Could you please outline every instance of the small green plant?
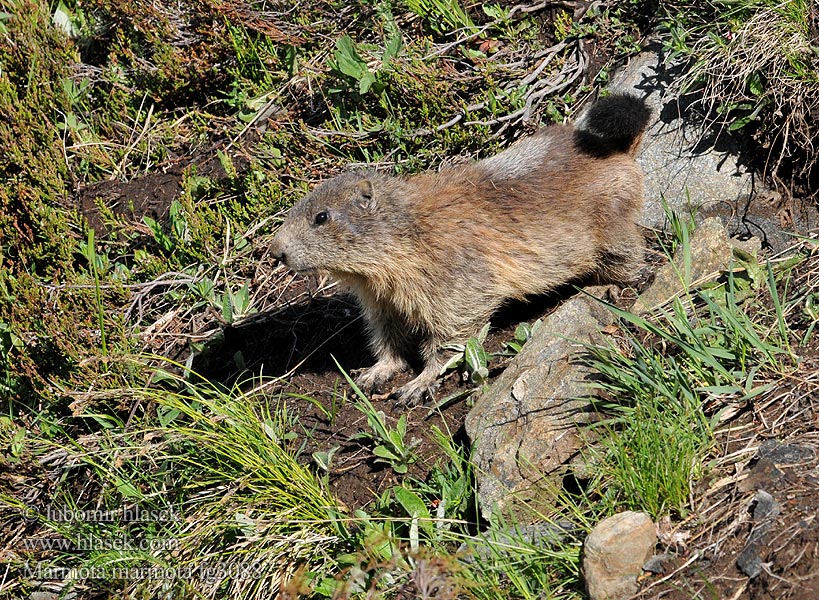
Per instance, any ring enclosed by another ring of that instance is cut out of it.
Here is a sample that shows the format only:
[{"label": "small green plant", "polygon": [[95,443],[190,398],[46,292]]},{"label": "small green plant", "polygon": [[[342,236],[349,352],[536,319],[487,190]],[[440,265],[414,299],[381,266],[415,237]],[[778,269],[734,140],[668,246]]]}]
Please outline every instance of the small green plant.
[{"label": "small green plant", "polygon": [[353,438],[370,440],[375,444],[373,451],[376,463],[388,463],[396,473],[402,474],[406,473],[410,464],[414,463],[417,459],[414,449],[420,444],[420,440],[407,441],[407,417],[403,413],[398,419],[395,427],[390,427],[386,421],[386,417],[382,411],[378,411],[367,398],[362,395],[359,401],[353,406],[366,416],[371,430],[359,433]]},{"label": "small green plant", "polygon": [[107,264],[107,257],[97,254],[94,241],[94,230],[89,228],[86,242],[80,245],[82,252],[88,263],[88,269],[91,274],[94,285],[94,296],[95,300],[97,321],[100,333],[100,344],[103,355],[107,356],[108,352],[105,323],[105,312],[103,302],[103,296],[100,284],[100,273],[105,271]]},{"label": "small green plant", "polygon": [[819,293],[810,293],[805,299],[803,311],[806,319],[808,320],[809,324],[800,342],[800,346],[805,346],[810,340],[815,328],[819,322]]},{"label": "small green plant", "polygon": [[385,48],[381,57],[381,67],[376,71],[372,71],[349,35],[343,35],[337,41],[337,47],[330,65],[331,69],[341,76],[349,78],[356,83],[356,88],[359,94],[364,95],[371,91],[377,96],[382,96],[385,87],[381,73],[391,68],[391,63],[398,55],[402,46],[402,38],[399,30],[385,44]]},{"label": "small green plant", "polygon": [[561,10],[556,16],[554,21],[555,37],[558,41],[563,41],[571,34],[573,26],[573,20],[572,16],[569,12]]},{"label": "small green plant", "polygon": [[328,424],[332,426],[341,409],[347,402],[346,392],[341,392],[337,389],[334,389],[330,406],[327,406],[319,400],[312,396],[294,393],[287,393],[285,397],[299,399],[307,402],[314,406],[323,416],[327,420]]},{"label": "small green plant", "polygon": [[414,12],[426,20],[432,30],[441,35],[456,32],[470,33],[478,28],[458,0],[407,0],[407,6]]},{"label": "small green plant", "polygon": [[470,382],[476,385],[484,383],[489,375],[488,365],[491,355],[485,350],[483,345],[490,329],[491,324],[487,323],[476,336],[471,337],[463,344],[447,344],[444,349],[455,352],[442,368],[441,373],[457,368],[464,367]]},{"label": "small green plant", "polygon": [[492,30],[499,33],[499,37],[533,42],[537,39],[538,31],[537,25],[531,17],[521,17],[520,13],[513,17],[510,17],[511,7],[503,6],[499,4],[485,4],[481,7],[485,15],[493,20]]},{"label": "small green plant", "polygon": [[542,319],[538,319],[533,323],[520,323],[516,328],[514,334],[514,339],[505,343],[508,353],[515,355],[521,351],[524,344],[530,340],[542,323]]},{"label": "small green plant", "polygon": [[375,445],[373,452],[375,456],[375,462],[388,463],[396,473],[402,474],[406,473],[410,464],[414,463],[417,459],[414,449],[420,444],[420,440],[406,441],[407,427],[406,415],[400,415],[395,428],[388,426],[384,412],[377,410],[348,374],[334,359],[338,368],[359,399],[354,405],[356,409],[366,416],[371,430],[357,434],[353,439],[362,439],[371,440]]},{"label": "small green plant", "polygon": [[249,283],[245,282],[237,291],[232,292],[228,286],[224,294],[215,294],[213,301],[214,307],[220,310],[222,317],[226,323],[231,324],[257,311],[253,305],[253,301],[250,295]]},{"label": "small green plant", "polygon": [[452,532],[458,519],[464,519],[472,506],[474,481],[471,464],[467,458],[465,450],[456,444],[451,434],[446,433],[435,425],[431,429],[432,437],[443,453],[443,457],[435,466],[425,481],[416,483],[418,493],[425,498],[435,511],[435,540],[445,540],[448,532]]},{"label": "small green plant", "polygon": [[[686,206],[688,211],[684,216],[673,210],[664,197],[660,198],[666,221],[668,225],[667,232],[667,236],[658,238],[662,250],[669,259],[673,259],[676,253],[678,248],[686,249],[690,249],[690,237],[696,227],[694,216],[695,207],[691,205],[690,194],[686,189]],[[690,250],[687,255],[686,264],[686,272],[690,273]]]},{"label": "small green plant", "polygon": [[0,416],[0,464],[7,463],[18,463],[25,447],[25,439],[28,433],[26,428],[18,425],[10,418],[6,416]]},{"label": "small green plant", "polygon": [[486,351],[484,344],[491,324],[487,323],[475,336],[469,338],[464,344],[446,344],[444,349],[454,352],[441,370],[441,375],[453,369],[463,369],[469,382],[477,386],[484,384],[489,376],[489,362],[498,356],[512,356],[519,353],[525,343],[530,340],[534,332],[542,324],[539,318],[534,324],[520,323],[516,328],[513,340],[505,343],[506,351],[499,353],[491,353]]},{"label": "small green plant", "polygon": [[0,396],[7,394],[10,396],[18,387],[18,381],[9,371],[16,352],[23,348],[23,342],[7,322],[0,321]]}]

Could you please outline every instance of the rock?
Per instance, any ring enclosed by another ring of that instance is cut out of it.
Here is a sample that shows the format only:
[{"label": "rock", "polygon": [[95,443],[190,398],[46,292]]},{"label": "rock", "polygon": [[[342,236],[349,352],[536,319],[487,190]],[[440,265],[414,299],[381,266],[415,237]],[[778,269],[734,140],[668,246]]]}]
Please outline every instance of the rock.
[{"label": "rock", "polygon": [[[513,492],[524,490],[571,459],[585,441],[575,426],[590,420],[589,391],[585,382],[590,370],[572,358],[582,348],[576,341],[598,343],[602,341],[601,328],[613,321],[611,313],[589,296],[579,295],[568,300],[544,320],[531,339],[491,387],[478,394],[465,423],[467,433],[474,446],[472,457],[477,479],[479,508],[483,517],[489,520],[495,507],[501,507],[506,496]],[[600,294],[606,288],[592,288],[590,292]]]},{"label": "rock", "polygon": [[[654,281],[651,286],[642,293],[631,309],[634,313],[644,313],[668,301],[687,289],[688,284],[702,280],[708,280],[710,275],[716,275],[728,268],[733,254],[734,242],[728,238],[726,230],[718,219],[710,218],[702,222],[694,231],[690,239],[690,273],[685,277],[684,257],[679,251],[673,261],[665,264],[656,272]],[[744,249],[753,250],[753,246],[746,242],[738,244]]]},{"label": "rock", "polygon": [[642,573],[642,567],[651,557],[657,539],[655,526],[648,514],[628,511],[610,517],[600,522],[584,541],[582,570],[590,600],[613,600],[629,598],[638,591],[637,579]]},{"label": "rock", "polygon": [[765,549],[768,535],[776,517],[780,511],[780,506],[769,493],[763,490],[759,490],[754,498],[755,506],[753,512],[754,526],[745,547],[737,559],[736,564],[741,571],[750,578],[758,576],[762,571],[764,564],[760,553]]},{"label": "rock", "polygon": [[774,485],[782,479],[785,475],[772,461],[766,458],[760,458],[749,472],[747,477],[738,483],[738,488],[740,492],[749,492]]},{"label": "rock", "polygon": [[753,512],[754,521],[758,524],[770,517],[774,517],[779,514],[779,505],[775,501],[772,495],[763,490],[759,490],[755,498],[756,503]]},{"label": "rock", "polygon": [[663,575],[671,570],[669,565],[673,563],[675,556],[665,553],[650,557],[648,561],[641,567],[643,571],[657,575]]},{"label": "rock", "polygon": [[707,125],[700,116],[691,113],[690,106],[694,99],[693,95],[679,97],[676,87],[677,80],[684,75],[685,64],[671,62],[665,56],[660,43],[655,42],[611,78],[610,91],[630,92],[646,99],[654,115],[644,137],[636,159],[646,173],[646,203],[641,223],[657,230],[666,223],[662,200],[677,214],[686,214],[692,207],[706,217],[719,217],[733,237],[756,237],[775,252],[780,252],[793,244],[793,238],[784,231],[783,225],[798,232],[807,232],[819,226],[819,213],[811,202],[785,201],[758,177],[749,166],[753,161],[745,147],[750,145],[741,135],[735,135],[722,128]]},{"label": "rock", "polygon": [[807,203],[792,199],[789,201],[782,198],[778,192],[767,190],[761,190],[742,205],[731,205],[727,203],[719,203],[704,208],[698,215],[704,217],[717,217],[723,222],[732,237],[746,238],[752,235],[760,240],[763,246],[770,249],[775,253],[780,253],[793,246],[796,240],[782,225],[787,225],[788,229],[804,233],[815,230],[818,224],[816,208]]},{"label": "rock", "polygon": [[665,221],[661,198],[676,212],[685,214],[690,208],[710,207],[722,203],[733,207],[747,202],[755,191],[753,175],[740,155],[738,143],[725,132],[715,132],[687,115],[688,103],[683,99],[679,99],[673,83],[682,75],[682,65],[669,63],[658,44],[638,55],[621,71],[612,77],[611,91],[629,92],[645,98],[652,110],[653,118],[647,130],[637,157],[646,174],[646,203],[642,223],[648,227],[661,228]]},{"label": "rock", "polygon": [[810,461],[814,460],[816,456],[814,451],[811,447],[787,444],[783,444],[777,440],[770,439],[763,442],[759,449],[760,457],[768,460],[775,464],[784,465],[791,465]]}]

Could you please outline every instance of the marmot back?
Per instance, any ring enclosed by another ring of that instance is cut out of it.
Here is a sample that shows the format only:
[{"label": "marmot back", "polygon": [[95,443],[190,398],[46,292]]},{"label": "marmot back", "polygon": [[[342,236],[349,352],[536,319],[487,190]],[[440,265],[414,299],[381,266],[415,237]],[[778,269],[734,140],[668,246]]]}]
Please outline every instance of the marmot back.
[{"label": "marmot back", "polygon": [[396,393],[403,402],[417,402],[433,389],[443,363],[440,346],[473,335],[504,302],[548,291],[591,274],[608,281],[627,282],[633,278],[643,259],[643,239],[637,224],[643,202],[643,176],[633,157],[650,115],[643,101],[628,95],[607,97],[594,104],[576,126],[550,126],[481,162],[400,179],[372,172],[350,172],[323,183],[292,208],[270,247],[274,256],[296,272],[323,271],[349,285],[361,304],[371,335],[371,344],[378,361],[357,380],[367,388],[379,387],[397,372],[406,369],[415,352],[424,359],[424,371]]}]

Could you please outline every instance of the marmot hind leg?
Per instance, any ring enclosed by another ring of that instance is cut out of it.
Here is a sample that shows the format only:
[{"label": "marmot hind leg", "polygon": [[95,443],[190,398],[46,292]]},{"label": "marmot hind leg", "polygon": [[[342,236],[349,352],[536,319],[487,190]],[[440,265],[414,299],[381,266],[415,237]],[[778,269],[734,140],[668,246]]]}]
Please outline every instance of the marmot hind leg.
[{"label": "marmot hind leg", "polygon": [[595,276],[596,282],[600,284],[616,283],[629,285],[639,279],[640,273],[645,266],[645,247],[644,238],[636,228],[631,234],[624,237],[621,242],[611,245],[603,250],[598,260],[598,266]]}]

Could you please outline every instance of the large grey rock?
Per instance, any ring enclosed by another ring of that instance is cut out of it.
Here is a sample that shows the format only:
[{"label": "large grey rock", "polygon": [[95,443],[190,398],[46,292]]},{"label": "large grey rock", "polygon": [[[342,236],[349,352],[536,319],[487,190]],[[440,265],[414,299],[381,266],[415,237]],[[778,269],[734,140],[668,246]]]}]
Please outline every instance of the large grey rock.
[{"label": "large grey rock", "polygon": [[644,137],[637,159],[646,174],[646,203],[642,221],[647,227],[661,228],[665,220],[662,202],[662,197],[676,213],[685,213],[689,206],[707,208],[722,204],[727,208],[747,204],[755,192],[755,181],[751,171],[743,164],[737,142],[725,132],[716,131],[686,116],[687,107],[684,100],[680,100],[672,85],[681,75],[679,66],[668,64],[661,49],[654,48],[635,56],[625,68],[613,76],[610,89],[619,92],[630,92],[646,99],[653,112],[652,121]]},{"label": "large grey rock", "polygon": [[[576,424],[588,422],[590,415],[587,380],[589,369],[573,359],[582,348],[577,341],[598,343],[602,340],[601,328],[613,321],[611,313],[594,300],[584,295],[578,295],[568,300],[544,320],[531,339],[509,366],[490,387],[477,396],[474,406],[466,418],[466,431],[474,445],[472,460],[476,467],[479,507],[484,518],[490,518],[494,507],[503,508],[505,498],[512,492],[524,490],[571,459],[584,442]],[[606,288],[592,288],[592,292],[601,293]]]},{"label": "large grey rock", "polygon": [[600,522],[592,531],[584,542],[583,557],[583,573],[589,598],[593,600],[621,600],[633,596],[638,590],[637,578],[641,575],[643,566],[650,558],[657,539],[655,526],[648,514],[628,511],[608,518]]},{"label": "large grey rock", "polygon": [[[611,91],[632,93],[646,99],[653,112],[653,117],[636,158],[646,173],[646,200],[642,224],[659,229],[664,223],[663,197],[674,212],[685,214],[691,207],[704,216],[719,217],[731,236],[743,239],[753,236],[761,240],[764,246],[778,253],[792,246],[794,241],[789,231],[805,233],[819,227],[819,213],[814,202],[782,197],[777,191],[772,190],[752,168],[752,164],[760,164],[766,150],[758,147],[740,132],[733,133],[713,120],[714,106],[706,120],[701,113],[702,105],[696,92],[680,95],[680,79],[685,77],[685,64],[668,60],[660,43],[654,43],[613,76],[609,87]],[[691,109],[696,103],[699,111]]]}]

